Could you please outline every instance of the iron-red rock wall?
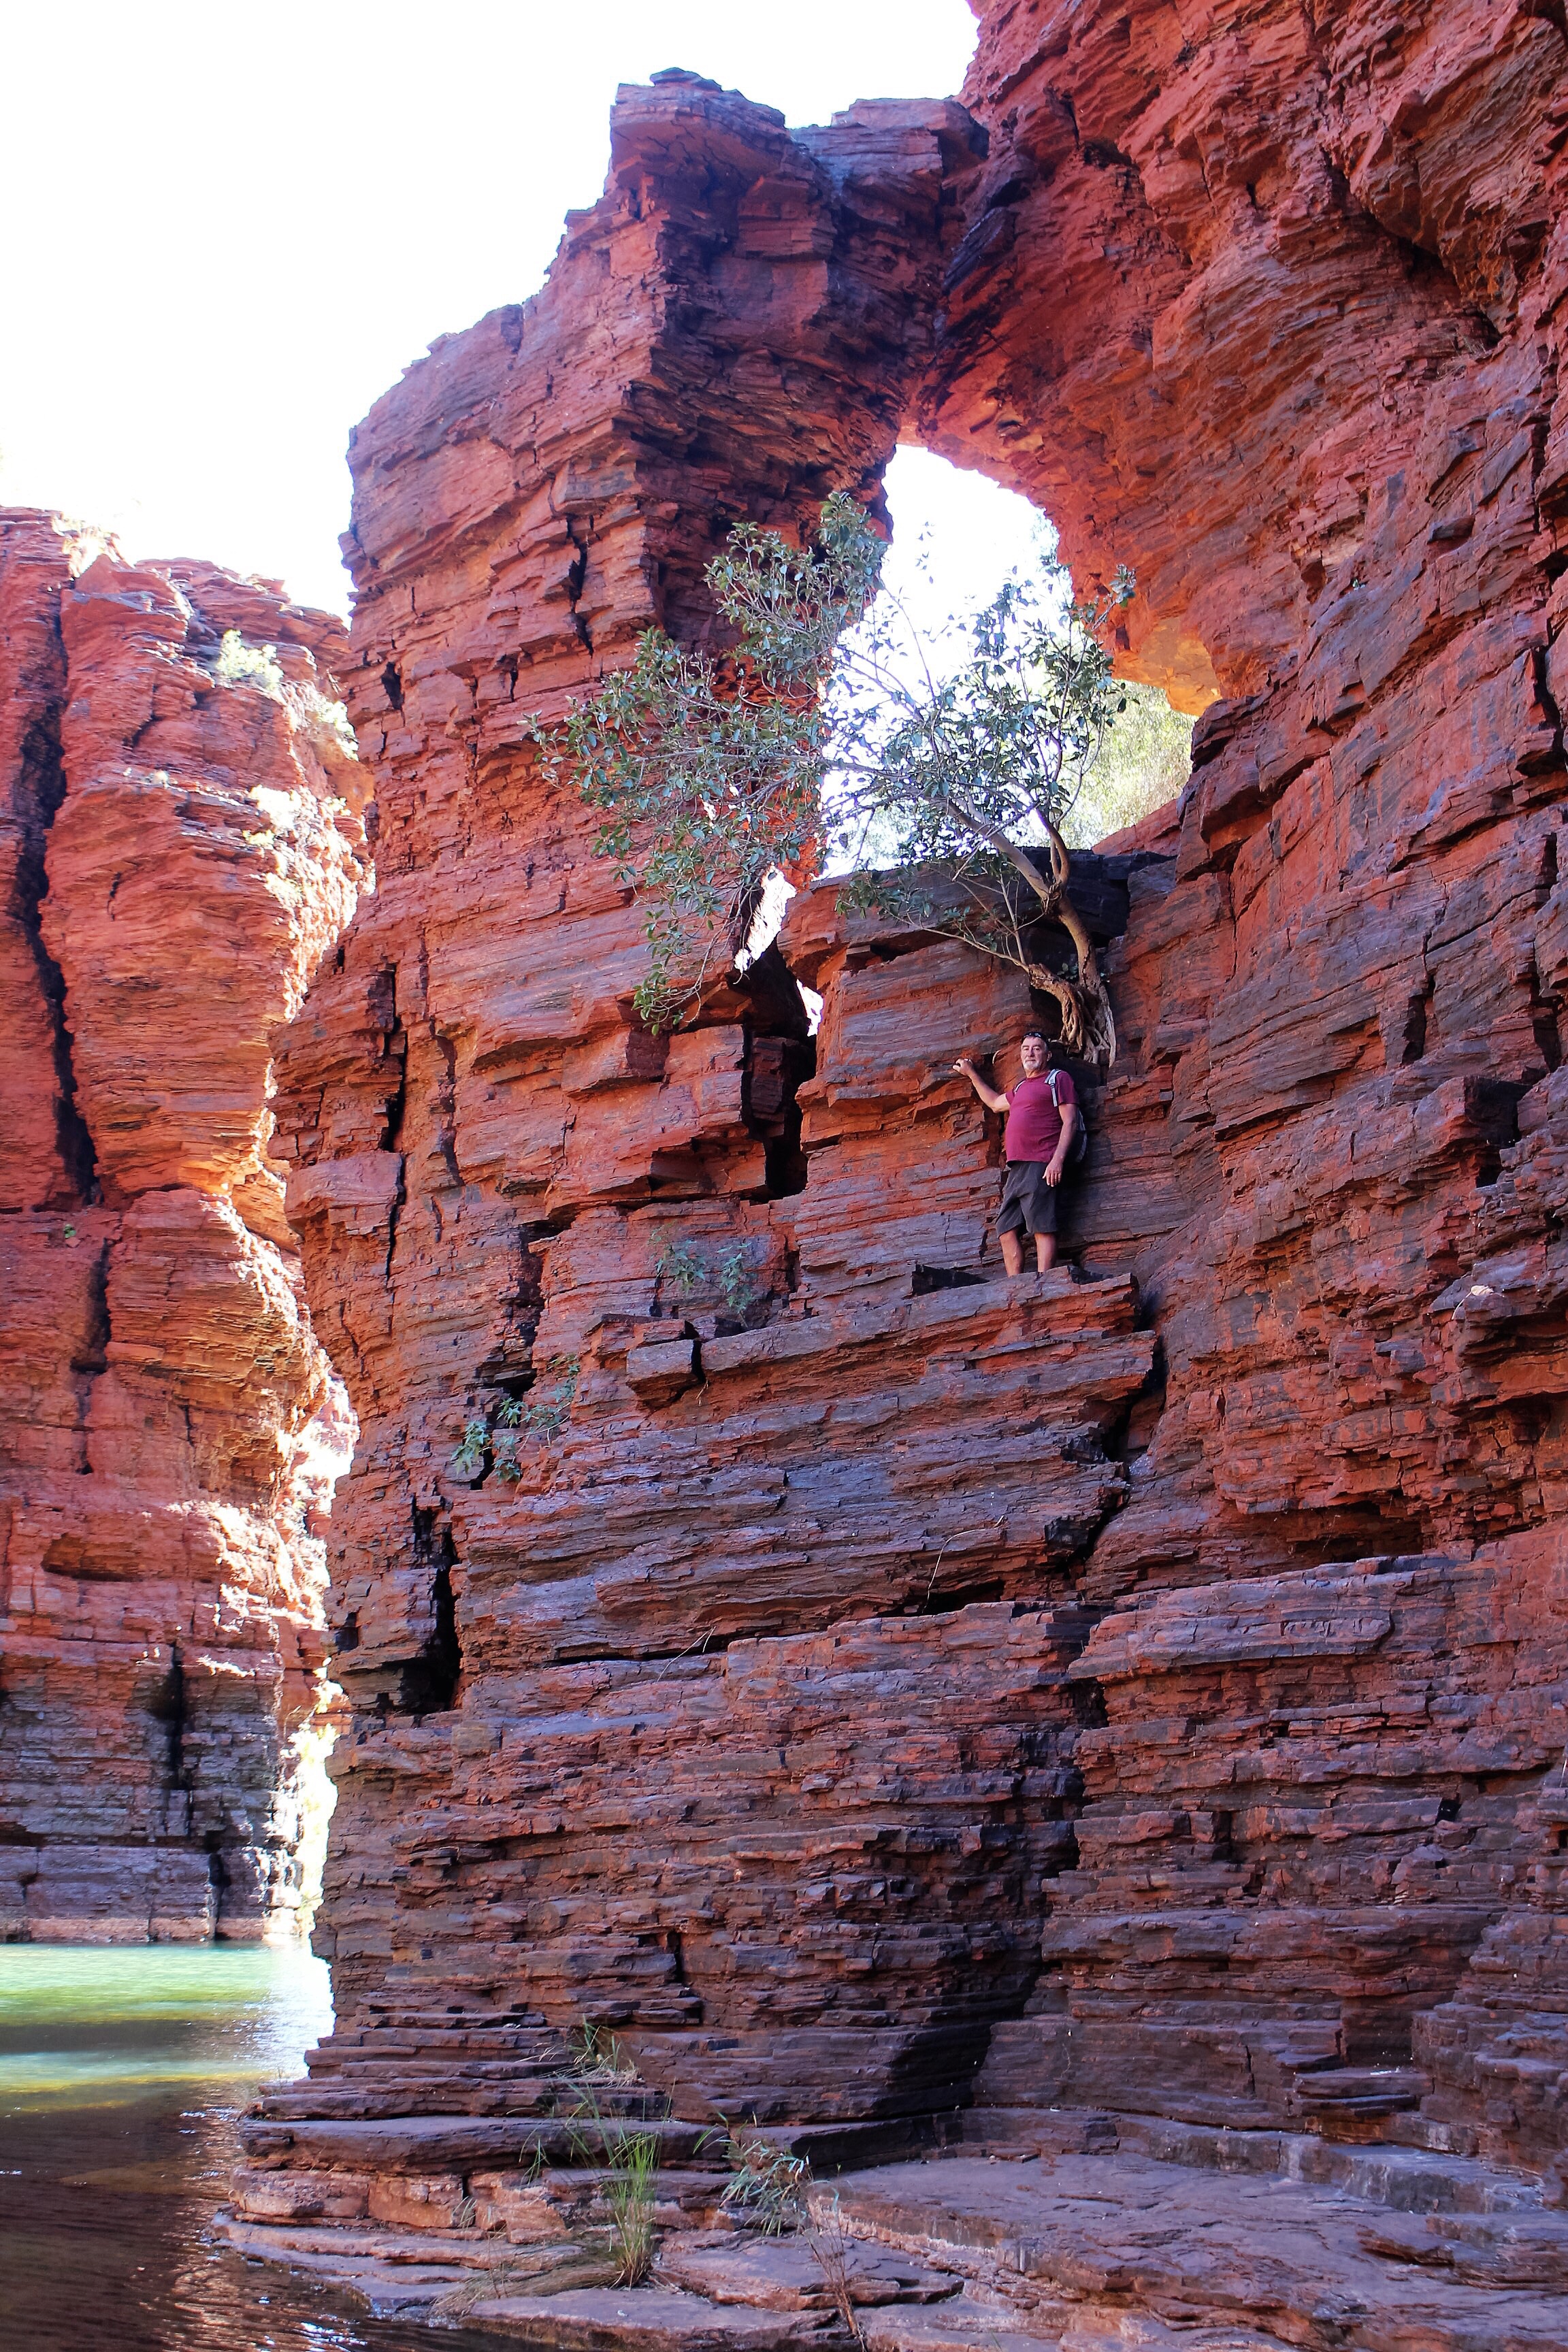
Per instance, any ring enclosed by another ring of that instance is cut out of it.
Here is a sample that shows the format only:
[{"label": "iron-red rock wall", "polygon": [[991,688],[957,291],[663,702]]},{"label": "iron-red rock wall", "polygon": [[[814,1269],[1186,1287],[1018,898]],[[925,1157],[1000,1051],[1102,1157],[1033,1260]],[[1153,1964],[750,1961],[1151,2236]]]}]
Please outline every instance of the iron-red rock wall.
[{"label": "iron-red rock wall", "polygon": [[[699,571],[738,515],[805,527],[835,481],[874,489],[930,337],[954,171],[975,135],[959,109],[867,108],[831,131],[790,136],[769,111],[682,76],[621,99],[610,193],[573,227],[541,297],[436,350],[356,436],[358,618],[351,704],[378,775],[379,887],[289,1034],[279,1111],[318,1327],[343,1370],[364,1434],[342,1500],[338,1671],[361,1710],[341,1751],[329,1935],[341,2020],[331,2066],[383,2065],[377,2032],[447,2007],[568,2027],[588,2013],[626,2030],[684,2102],[860,2116],[950,2104],[1035,1969],[1042,1872],[1059,1847],[1077,1619],[1047,1601],[1041,1564],[1071,1559],[1122,1496],[1112,1434],[1153,1355],[1127,1281],[910,1292],[913,1259],[949,1268],[980,1248],[995,1154],[946,1066],[976,1026],[1022,1027],[1027,992],[943,950],[914,956],[890,992],[870,969],[838,992],[820,1045],[776,957],[671,1040],[636,1026],[641,920],[594,851],[586,812],[545,792],[523,731],[658,615],[692,628]],[[520,1478],[503,1475],[506,1407],[557,1399],[576,1381],[560,1433],[521,1440]],[[949,1719],[950,1693],[993,1691],[973,1736]],[[474,1415],[491,1424],[482,1469],[452,1459]],[[807,1181],[795,1097],[816,1061]],[[856,1728],[885,1727],[852,1770]]]},{"label": "iron-red rock wall", "polygon": [[321,1697],[322,1526],[349,1421],[309,1321],[269,1146],[271,1029],[291,1013],[366,878],[361,770],[334,719],[328,670],[342,641],[338,624],[205,565],[132,566],[84,545],[44,514],[0,517],[0,845],[5,862],[6,1058],[1,1092],[0,1552],[5,1584],[0,1688],[0,1933],[30,1940],[256,1936],[291,1922],[299,1902],[296,1734]]},{"label": "iron-red rock wall", "polygon": [[[683,76],[621,98],[606,196],[573,223],[543,293],[437,347],[356,436],[354,719],[378,780],[382,881],[290,1032],[279,1116],[313,1307],[365,1433],[339,1517],[333,1611],[357,1727],[343,1748],[327,1916],[342,2022],[312,2084],[274,2111],[268,2163],[318,2123],[343,2164],[353,2116],[507,2103],[494,2059],[587,2016],[616,2025],[683,2110],[858,2119],[952,2104],[1086,2105],[1406,2139],[1534,2163],[1559,2147],[1564,1439],[1562,740],[1557,709],[1561,29],[1545,14],[1217,7],[1183,26],[1169,9],[1018,5],[988,8],[964,114],[875,107],[809,133]],[[831,486],[870,495],[900,428],[1026,489],[1056,516],[1079,572],[1137,569],[1123,660],[1202,710],[1191,791],[1099,874],[1123,1054],[1089,1101],[1095,1145],[1075,1234],[1087,1280],[999,1281],[989,1215],[999,1140],[948,1067],[959,1048],[1016,1038],[1027,997],[954,950],[842,923],[820,889],[791,910],[783,954],[827,1000],[814,1049],[777,971],[665,1046],[636,1027],[638,928],[574,809],[545,792],[519,724],[620,656],[649,618],[700,634],[700,565],[737,516],[805,526]],[[505,1475],[507,1400],[556,1408]],[[460,2082],[409,2063],[437,2021]],[[478,1468],[452,1461],[472,1417],[490,1433]],[[687,1291],[670,1278],[674,1243],[706,1271]]]},{"label": "iron-red rock wall", "polygon": [[1158,841],[1172,861],[1133,878],[1133,919],[1111,961],[1126,1055],[1097,1108],[1097,1164],[1081,1220],[1090,1264],[1134,1271],[1162,1339],[1163,1408],[1132,1471],[1132,1499],[1086,1563],[1080,1598],[1112,1610],[1073,1671],[1102,1691],[1107,1724],[1084,1742],[1080,1865],[1054,1901],[1032,2012],[996,2043],[984,2096],[1068,2098],[1184,2114],[1341,2115],[1505,2157],[1557,2147],[1563,2129],[1555,2053],[1565,2004],[1560,1884],[1565,1451],[1563,890],[1558,880],[1564,775],[1557,679],[1568,432],[1556,385],[1565,248],[1558,146],[1568,101],[1563,31],[1525,11],[1215,10],[1184,40],[1163,15],[1043,7],[987,10],[968,98],[994,131],[921,420],[934,444],[1002,473],[1048,507],[1079,565],[1135,565],[1128,665],[1203,700],[1202,642],[1223,695],[1199,720],[1193,784]]}]

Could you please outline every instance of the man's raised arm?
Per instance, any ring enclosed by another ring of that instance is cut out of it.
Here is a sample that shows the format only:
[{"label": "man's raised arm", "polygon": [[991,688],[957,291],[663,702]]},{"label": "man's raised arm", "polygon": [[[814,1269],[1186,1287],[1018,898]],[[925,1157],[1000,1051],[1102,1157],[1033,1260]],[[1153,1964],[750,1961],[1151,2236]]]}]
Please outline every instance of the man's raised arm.
[{"label": "man's raised arm", "polygon": [[1005,1113],[1010,1108],[1009,1097],[990,1087],[980,1077],[972,1061],[966,1057],[962,1057],[953,1065],[954,1072],[968,1077],[976,1094],[986,1107],[994,1112]]}]

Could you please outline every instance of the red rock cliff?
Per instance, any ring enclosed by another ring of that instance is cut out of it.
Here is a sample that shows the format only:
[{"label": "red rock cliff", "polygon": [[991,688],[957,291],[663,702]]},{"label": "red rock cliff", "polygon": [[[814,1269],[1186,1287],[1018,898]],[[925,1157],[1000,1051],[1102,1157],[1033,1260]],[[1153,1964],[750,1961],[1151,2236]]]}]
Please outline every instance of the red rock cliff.
[{"label": "red rock cliff", "polygon": [[[864,2124],[973,2101],[975,2116],[1131,2116],[1545,2168],[1562,2148],[1564,1385],[1563,754],[1556,698],[1565,435],[1556,394],[1564,37],[1549,13],[1150,9],[1016,4],[986,10],[970,109],[868,108],[808,133],[685,76],[621,97],[606,196],[573,223],[543,293],[437,347],[357,435],[353,716],[377,777],[384,881],[290,1033],[279,1122],[314,1308],[365,1433],[339,1521],[333,1605],[357,1727],[343,1748],[327,1915],[341,2025],[303,2087],[257,2117],[258,2212],[413,2213],[377,2168],[468,2193],[582,2017],[615,2024],[681,2113]],[[636,1029],[638,925],[521,737],[653,617],[700,633],[699,566],[737,515],[799,524],[832,485],[870,493],[900,429],[1027,491],[1057,517],[1079,574],[1137,569],[1124,663],[1202,710],[1190,792],[1098,875],[1123,1057],[1089,1105],[1095,1143],[1076,1235],[1086,1280],[1000,1281],[989,1227],[997,1142],[947,1068],[958,1046],[1016,1037],[1027,1002],[956,951],[843,925],[822,890],[792,910],[783,956],[827,998],[812,1070],[791,992],[768,972],[665,1047]],[[504,1476],[506,1398],[555,1408]],[[697,1292],[672,1296],[672,1244],[707,1268]],[[481,1466],[452,1462],[473,1416],[491,1426]]]},{"label": "red rock cliff", "polygon": [[336,731],[327,671],[342,646],[339,625],[203,564],[132,566],[79,545],[47,515],[0,517],[0,853],[5,861],[5,1067],[0,1092],[0,1279],[6,1303],[0,1365],[0,1550],[5,1576],[0,1729],[4,1934],[37,1940],[254,1936],[290,1921],[298,1902],[294,1733],[318,1704],[323,1515],[348,1417],[310,1327],[269,1145],[271,1028],[291,1013],[366,878],[361,769]]},{"label": "red rock cliff", "polygon": [[[1202,719],[1169,866],[1141,875],[1116,979],[1131,1053],[1100,1108],[1100,1163],[1084,1209],[1090,1262],[1131,1265],[1156,1314],[1166,1386],[1129,1506],[1087,1562],[1080,1597],[1113,1608],[1074,1671],[1099,1680],[1109,1720],[1085,1745],[1079,1870],[1058,1890],[1030,2021],[999,2037],[1049,2096],[1137,2103],[1216,2116],[1336,2095],[1309,2047],[1324,2022],[1341,2059],[1426,2060],[1411,2091],[1433,2127],[1502,2152],[1550,2153],[1563,2129],[1550,2052],[1565,1997],[1557,1918],[1564,1540],[1563,987],[1559,541],[1568,516],[1568,417],[1559,406],[1564,37],[1555,21],[1524,11],[1213,12],[1185,38],[1167,14],[1045,7],[987,11],[968,97],[994,133],[920,414],[932,443],[998,470],[1049,507],[1080,567],[1128,560],[1141,577],[1129,661],[1200,693],[1203,646],[1225,696]],[[1357,1552],[1425,1555],[1368,1570],[1310,1571]],[[1269,2091],[1267,2072],[1300,2053],[1296,2091]]]}]

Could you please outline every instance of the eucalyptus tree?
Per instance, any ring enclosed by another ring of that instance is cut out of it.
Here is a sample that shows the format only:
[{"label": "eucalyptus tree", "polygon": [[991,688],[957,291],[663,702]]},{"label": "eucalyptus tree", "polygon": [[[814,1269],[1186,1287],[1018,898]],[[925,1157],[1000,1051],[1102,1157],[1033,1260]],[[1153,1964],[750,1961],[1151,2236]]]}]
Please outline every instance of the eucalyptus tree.
[{"label": "eucalyptus tree", "polygon": [[[705,575],[732,648],[721,654],[681,646],[658,630],[642,636],[631,666],[601,680],[554,730],[534,725],[547,768],[577,789],[603,820],[597,844],[642,905],[651,966],[635,1001],[652,1027],[677,1027],[742,950],[770,875],[802,882],[830,867],[847,870],[846,902],[1016,965],[1058,1003],[1068,1050],[1114,1057],[1114,1024],[1088,930],[1070,896],[1071,857],[1061,829],[1121,705],[1103,637],[1134,583],[1123,571],[1102,595],[1075,602],[1065,566],[1045,557],[1034,580],[1011,579],[969,626],[968,657],[946,669],[897,598],[878,593],[885,548],[857,502],[840,494],[826,501],[816,543],[804,549],[762,526],[739,524]],[[1071,946],[1069,969],[1051,961],[1053,935],[1058,926]]]}]

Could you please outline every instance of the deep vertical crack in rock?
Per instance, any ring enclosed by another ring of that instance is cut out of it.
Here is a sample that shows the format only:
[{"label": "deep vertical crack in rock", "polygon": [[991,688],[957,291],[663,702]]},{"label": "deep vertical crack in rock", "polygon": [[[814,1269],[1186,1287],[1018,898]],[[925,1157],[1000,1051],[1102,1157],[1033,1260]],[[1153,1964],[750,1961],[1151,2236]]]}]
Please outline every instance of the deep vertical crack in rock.
[{"label": "deep vertical crack in rock", "polygon": [[16,798],[21,811],[21,841],[13,880],[15,916],[33,953],[39,995],[47,1011],[57,1092],[54,1108],[55,1139],[62,1179],[60,1201],[91,1202],[97,1195],[92,1138],[78,1105],[63,974],[44,943],[39,909],[47,888],[47,845],[49,831],[65,798],[66,780],[60,745],[60,704],[47,704],[28,719],[21,743]]}]

